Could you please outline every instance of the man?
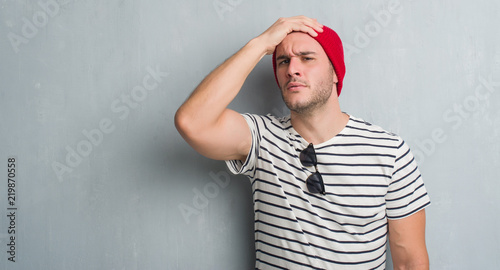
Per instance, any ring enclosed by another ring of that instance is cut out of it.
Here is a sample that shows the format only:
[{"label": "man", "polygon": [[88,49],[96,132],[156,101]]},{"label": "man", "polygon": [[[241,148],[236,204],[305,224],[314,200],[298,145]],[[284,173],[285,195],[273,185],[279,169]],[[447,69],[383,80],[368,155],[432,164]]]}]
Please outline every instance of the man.
[{"label": "man", "polygon": [[[256,269],[385,269],[386,243],[388,236],[395,269],[429,269],[425,240],[425,208],[430,202],[419,172],[409,148],[400,137],[341,111],[338,100],[345,71],[341,40],[334,31],[310,18],[299,16],[280,19],[262,34],[251,41],[207,76],[178,110],[175,119],[176,126],[180,133],[195,150],[211,159],[226,160],[231,172],[247,175],[251,180],[254,198],[256,250]],[[273,68],[283,99],[290,110],[290,116],[281,118],[238,113],[226,108],[240,90],[246,78],[262,57],[273,53]]]}]

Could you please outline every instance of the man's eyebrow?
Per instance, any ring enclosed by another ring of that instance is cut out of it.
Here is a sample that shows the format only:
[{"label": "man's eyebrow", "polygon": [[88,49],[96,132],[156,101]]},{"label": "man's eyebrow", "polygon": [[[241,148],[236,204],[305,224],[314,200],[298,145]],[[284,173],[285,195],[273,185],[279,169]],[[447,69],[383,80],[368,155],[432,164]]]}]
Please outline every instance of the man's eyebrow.
[{"label": "man's eyebrow", "polygon": [[307,55],[316,54],[316,52],[312,51],[307,51],[303,52],[300,52],[299,55],[302,56]]},{"label": "man's eyebrow", "polygon": [[[305,52],[300,52],[297,54],[295,55],[299,56],[302,56],[316,54],[316,52],[312,51],[303,51]],[[278,60],[288,59],[290,57],[287,55],[283,54],[279,56],[275,59]]]}]

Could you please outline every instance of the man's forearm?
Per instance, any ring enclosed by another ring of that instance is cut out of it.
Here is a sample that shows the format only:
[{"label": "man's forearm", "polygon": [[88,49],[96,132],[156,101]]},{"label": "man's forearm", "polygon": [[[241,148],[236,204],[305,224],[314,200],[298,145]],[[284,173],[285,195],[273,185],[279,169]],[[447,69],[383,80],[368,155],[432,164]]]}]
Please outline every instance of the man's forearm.
[{"label": "man's forearm", "polygon": [[205,78],[186,101],[179,109],[176,116],[177,120],[184,118],[191,125],[202,130],[204,126],[209,126],[215,124],[226,108],[239,92],[249,74],[266,53],[265,49],[262,45],[258,38],[254,38],[236,53],[215,69]]}]

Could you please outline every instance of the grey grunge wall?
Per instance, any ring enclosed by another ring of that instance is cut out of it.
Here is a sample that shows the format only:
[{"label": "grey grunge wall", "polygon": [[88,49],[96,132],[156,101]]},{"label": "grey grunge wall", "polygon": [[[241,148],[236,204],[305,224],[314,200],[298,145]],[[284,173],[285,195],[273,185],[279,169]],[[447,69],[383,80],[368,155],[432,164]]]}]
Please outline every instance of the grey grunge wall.
[{"label": "grey grunge wall", "polygon": [[[226,0],[187,1],[3,0],[0,6],[0,269],[252,269],[254,264],[253,215],[250,184],[246,178],[230,174],[223,163],[202,157],[189,147],[178,134],[172,121],[175,111],[207,73],[281,17],[307,15],[336,30],[344,42],[347,70],[340,102],[342,110],[380,126],[401,136],[409,143],[419,163],[432,203],[427,210],[427,242],[432,269],[500,269],[500,170],[500,33],[498,29],[500,6],[499,1],[436,1],[374,0],[370,1]],[[256,67],[231,107],[240,112],[287,114],[272,74],[271,57],[267,56]]]}]

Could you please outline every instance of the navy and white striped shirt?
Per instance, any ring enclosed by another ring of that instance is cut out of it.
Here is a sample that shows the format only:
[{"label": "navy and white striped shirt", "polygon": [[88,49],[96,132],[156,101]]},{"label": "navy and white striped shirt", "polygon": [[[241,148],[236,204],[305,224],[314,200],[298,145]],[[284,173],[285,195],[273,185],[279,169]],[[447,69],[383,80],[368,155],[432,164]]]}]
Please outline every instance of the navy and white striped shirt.
[{"label": "navy and white striped shirt", "polygon": [[303,167],[297,155],[309,144],[291,127],[290,117],[277,118],[271,115],[264,116],[244,114],[252,134],[252,146],[246,161],[225,161],[232,173],[247,175],[251,180],[253,194],[255,221],[256,269],[384,269],[386,260],[387,220],[404,218],[426,207],[431,203],[416,163],[407,145],[400,137],[352,116],[343,130],[330,140],[315,146],[318,162],[318,169],[325,183],[326,195],[308,193],[305,180],[316,170],[312,167]]}]

